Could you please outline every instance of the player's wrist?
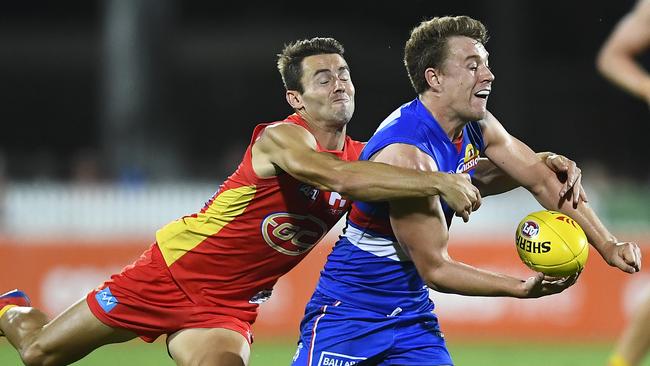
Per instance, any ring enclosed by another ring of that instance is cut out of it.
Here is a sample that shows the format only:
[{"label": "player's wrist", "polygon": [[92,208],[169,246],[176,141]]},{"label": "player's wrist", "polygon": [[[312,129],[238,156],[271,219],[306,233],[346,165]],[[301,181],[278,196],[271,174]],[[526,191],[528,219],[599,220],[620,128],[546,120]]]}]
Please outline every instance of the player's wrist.
[{"label": "player's wrist", "polygon": [[614,237],[609,237],[597,243],[592,245],[594,246],[608,265],[614,265],[614,258],[616,254],[617,248],[617,244],[620,242]]},{"label": "player's wrist", "polygon": [[519,280],[513,291],[512,291],[510,296],[512,297],[521,299],[530,298],[533,284],[531,281],[533,281],[532,277],[526,280]]},{"label": "player's wrist", "polygon": [[445,180],[448,174],[435,171],[437,172],[428,172],[429,178],[431,184],[427,187],[429,191],[427,192],[429,196],[440,195],[442,194],[443,188],[445,184]]}]

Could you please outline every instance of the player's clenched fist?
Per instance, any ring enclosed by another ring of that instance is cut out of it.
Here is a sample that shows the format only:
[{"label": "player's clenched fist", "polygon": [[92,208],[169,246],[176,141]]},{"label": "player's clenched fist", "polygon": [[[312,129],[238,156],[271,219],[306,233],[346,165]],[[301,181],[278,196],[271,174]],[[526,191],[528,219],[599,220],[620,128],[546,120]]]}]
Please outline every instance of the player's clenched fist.
[{"label": "player's clenched fist", "polygon": [[464,222],[468,222],[470,214],[481,206],[481,196],[479,191],[475,186],[471,184],[471,180],[469,174],[444,174],[444,178],[443,183],[440,188],[441,197],[456,214],[457,217],[462,217]]}]

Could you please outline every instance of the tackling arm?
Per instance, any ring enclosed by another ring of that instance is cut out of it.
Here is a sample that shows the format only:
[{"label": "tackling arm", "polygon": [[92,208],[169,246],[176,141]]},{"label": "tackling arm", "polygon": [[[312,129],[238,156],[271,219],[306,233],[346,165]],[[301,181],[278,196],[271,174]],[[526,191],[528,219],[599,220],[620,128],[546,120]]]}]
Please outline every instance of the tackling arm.
[{"label": "tackling arm", "polygon": [[386,164],[364,161],[349,162],[340,160],[332,154],[316,151],[316,139],[305,128],[291,124],[279,124],[267,127],[253,146],[253,166],[257,174],[262,177],[275,176],[282,170],[299,180],[324,190],[335,191],[354,200],[373,201],[389,200],[396,198],[421,197],[442,195],[454,210],[466,218],[480,203],[480,195],[477,189],[471,185],[467,176],[394,167]]},{"label": "tackling arm", "polygon": [[597,216],[588,203],[581,204],[575,207],[564,198],[559,198],[558,193],[562,189],[562,185],[553,173],[542,163],[528,146],[509,134],[492,114],[488,113],[487,117],[481,122],[486,142],[486,154],[493,163],[531,192],[538,202],[547,209],[560,211],[568,215],[578,222],[584,230],[590,242],[598,251],[608,264],[615,266],[626,272],[633,273],[639,270],[641,257],[640,250],[636,244],[627,242],[619,242],[614,235],[610,233]]}]

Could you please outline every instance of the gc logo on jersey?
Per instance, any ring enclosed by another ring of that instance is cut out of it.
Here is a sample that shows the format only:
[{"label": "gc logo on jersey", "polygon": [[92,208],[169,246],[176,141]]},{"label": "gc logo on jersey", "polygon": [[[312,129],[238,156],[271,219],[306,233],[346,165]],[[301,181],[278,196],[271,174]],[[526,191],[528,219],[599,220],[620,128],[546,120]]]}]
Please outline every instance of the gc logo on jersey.
[{"label": "gc logo on jersey", "polygon": [[266,243],[274,249],[281,253],[288,255],[295,256],[302,254],[310,249],[321,240],[328,230],[327,225],[322,220],[310,215],[301,215],[282,212],[269,215],[263,221],[261,227],[263,237]]},{"label": "gc logo on jersey", "polygon": [[465,150],[465,154],[464,159],[460,162],[456,169],[456,173],[463,173],[467,172],[472,169],[475,168],[478,163],[480,155],[478,150],[476,150],[472,144],[467,144]]}]

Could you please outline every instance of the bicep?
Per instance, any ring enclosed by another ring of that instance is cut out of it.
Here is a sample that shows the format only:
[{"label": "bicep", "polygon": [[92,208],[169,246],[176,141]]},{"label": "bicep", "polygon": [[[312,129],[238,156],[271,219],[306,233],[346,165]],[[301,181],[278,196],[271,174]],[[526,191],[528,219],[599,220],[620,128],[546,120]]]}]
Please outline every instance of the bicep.
[{"label": "bicep", "polygon": [[288,124],[282,124],[267,127],[258,140],[254,143],[252,152],[253,166],[260,176],[276,175],[278,168],[304,182],[319,186],[319,177],[325,173],[334,164],[340,163],[340,160],[331,154],[316,151],[317,144],[315,138],[306,130],[299,126]]},{"label": "bicep", "polygon": [[395,201],[390,202],[390,221],[392,230],[401,246],[409,255],[422,277],[426,277],[425,273],[435,269],[443,261],[448,259],[447,248],[448,231],[444,214],[438,196]]},{"label": "bicep", "polygon": [[625,16],[619,23],[606,43],[606,47],[610,50],[616,52],[622,52],[633,55],[637,55],[646,50],[650,43],[650,1],[640,1],[633,12]]},{"label": "bicep", "polygon": [[498,121],[490,114],[483,124],[484,136],[486,140],[486,146],[485,153],[492,163],[521,185],[529,189],[534,188],[550,175],[552,175],[550,171],[530,147],[508,133]]},{"label": "bicep", "polygon": [[[448,233],[444,214],[438,195],[429,197],[395,200],[389,201],[389,216],[392,229],[399,243],[410,256],[421,275],[441,260],[447,256],[446,248]],[[433,159],[415,147],[410,145],[395,144],[387,147],[372,157],[373,161],[385,163],[405,168],[432,171],[437,171],[437,165]]]}]

